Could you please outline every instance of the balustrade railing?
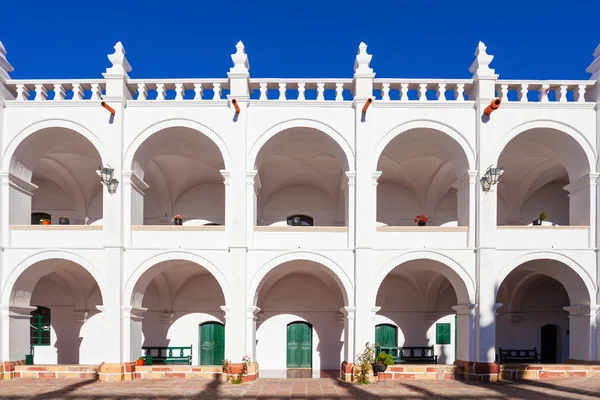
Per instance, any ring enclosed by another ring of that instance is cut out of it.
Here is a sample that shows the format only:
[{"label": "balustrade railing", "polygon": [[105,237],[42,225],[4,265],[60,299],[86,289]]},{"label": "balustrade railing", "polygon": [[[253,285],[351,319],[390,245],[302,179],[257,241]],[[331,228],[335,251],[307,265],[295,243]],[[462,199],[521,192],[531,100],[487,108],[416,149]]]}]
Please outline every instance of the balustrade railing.
[{"label": "balustrade railing", "polygon": [[383,101],[466,101],[474,99],[469,99],[468,94],[473,87],[473,80],[416,80],[394,79],[374,79],[373,93],[376,99]]},{"label": "balustrade railing", "polygon": [[105,90],[105,80],[9,80],[5,83],[9,90],[13,92],[15,96],[15,101],[67,101],[100,100]]},{"label": "balustrade railing", "polygon": [[510,81],[498,80],[495,87],[497,96],[501,98],[504,102],[519,102],[523,103],[530,102],[539,102],[582,103],[586,102],[585,95],[594,85],[596,81]]},{"label": "balustrade railing", "polygon": [[224,100],[229,92],[229,81],[226,79],[180,79],[160,80],[130,79],[127,85],[132,94],[134,100],[138,101],[157,100],[193,100],[197,101],[206,100]]},{"label": "balustrade railing", "polygon": [[339,102],[344,101],[348,101],[353,99],[352,91],[353,85],[352,79],[251,79],[250,83],[251,99],[260,100],[276,100],[280,101],[289,100],[296,100],[335,101]]}]

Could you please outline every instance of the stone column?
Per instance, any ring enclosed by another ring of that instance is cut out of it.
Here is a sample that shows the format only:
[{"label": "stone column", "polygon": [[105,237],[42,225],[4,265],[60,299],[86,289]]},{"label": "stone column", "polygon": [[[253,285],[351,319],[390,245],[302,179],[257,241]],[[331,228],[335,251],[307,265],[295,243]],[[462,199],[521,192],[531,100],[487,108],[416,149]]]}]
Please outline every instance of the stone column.
[{"label": "stone column", "polygon": [[139,173],[131,171],[125,171],[121,174],[123,179],[122,186],[124,208],[123,211],[123,235],[124,247],[131,247],[132,243],[132,225],[144,225],[144,200],[145,192],[149,187],[143,180],[143,174],[140,178]]},{"label": "stone column", "polygon": [[148,310],[145,308],[140,308],[129,306],[122,306],[123,320],[123,352],[125,360],[132,361],[143,355],[142,350],[143,339],[142,330],[143,313]]},{"label": "stone column", "polygon": [[467,241],[467,246],[471,248],[475,246],[476,218],[476,208],[477,182],[477,170],[470,170],[452,186],[457,189],[457,220],[458,226],[469,226]]},{"label": "stone column", "polygon": [[344,331],[344,360],[352,360],[353,356],[352,352],[355,347],[354,344],[354,327],[355,313],[356,307],[342,307],[340,310],[343,315]]},{"label": "stone column", "polygon": [[253,306],[246,308],[246,325],[245,329],[246,335],[245,355],[250,356],[254,362],[256,360],[256,322],[259,318],[260,314],[260,308]]},{"label": "stone column", "polygon": [[355,207],[356,199],[355,182],[356,172],[346,172],[346,178],[347,184],[343,185],[342,189],[345,195],[346,213],[345,220],[348,227],[348,248],[354,248],[355,230]]},{"label": "stone column", "polygon": [[589,226],[589,245],[594,248],[596,240],[596,186],[599,173],[590,173],[585,175],[578,180],[569,184],[564,187],[569,193],[570,225],[575,226],[580,225],[585,226]]},{"label": "stone column", "polygon": [[576,305],[563,308],[569,313],[569,328],[570,332],[569,339],[569,358],[572,362],[593,360],[597,359],[596,351],[597,345],[597,311],[600,307],[597,305]]}]

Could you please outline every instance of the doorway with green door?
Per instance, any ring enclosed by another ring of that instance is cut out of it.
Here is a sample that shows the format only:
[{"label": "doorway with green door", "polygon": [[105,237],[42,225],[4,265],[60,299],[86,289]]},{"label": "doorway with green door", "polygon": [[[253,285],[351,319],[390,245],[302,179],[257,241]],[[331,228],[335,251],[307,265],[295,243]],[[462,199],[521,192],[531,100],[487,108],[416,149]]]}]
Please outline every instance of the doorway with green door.
[{"label": "doorway with green door", "polygon": [[296,370],[306,370],[304,371],[298,371],[297,375],[300,377],[304,374],[309,373],[312,369],[312,325],[305,322],[294,322],[287,325],[286,358],[286,368]]},{"label": "doorway with green door", "polygon": [[224,325],[219,322],[209,322],[199,325],[199,355],[200,365],[221,365],[225,357],[224,352],[225,341],[224,338]]}]

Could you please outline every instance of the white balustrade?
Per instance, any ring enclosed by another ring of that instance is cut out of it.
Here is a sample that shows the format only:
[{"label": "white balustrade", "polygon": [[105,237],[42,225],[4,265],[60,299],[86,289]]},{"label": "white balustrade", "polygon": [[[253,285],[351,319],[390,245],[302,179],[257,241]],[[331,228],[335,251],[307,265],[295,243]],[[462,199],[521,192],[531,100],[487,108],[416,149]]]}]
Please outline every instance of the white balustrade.
[{"label": "white balustrade", "polygon": [[31,100],[41,102],[64,101],[100,100],[105,87],[104,80],[81,80],[77,81],[69,80],[7,80],[6,87],[15,93],[15,101],[19,102]]},{"label": "white balustrade", "polygon": [[[250,79],[250,89],[252,98],[259,100],[270,100],[285,101],[289,100],[300,101],[331,101],[340,102],[353,99],[351,93],[353,85],[351,79],[341,79],[337,80],[325,79],[314,80],[294,79]],[[253,94],[257,92],[258,96]]]},{"label": "white balustrade", "polygon": [[418,101],[422,102],[431,101],[465,101],[465,91],[469,92],[473,85],[473,81],[469,80],[417,80],[389,79],[374,79],[374,97],[382,101],[399,101],[403,102],[412,101]]},{"label": "white balustrade", "polygon": [[229,84],[227,79],[181,79],[159,80],[130,79],[127,84],[135,101],[191,101],[214,100],[225,100],[226,97],[224,91],[229,91]]},{"label": "white balustrade", "polygon": [[551,102],[568,103],[581,103],[586,102],[585,95],[586,91],[594,85],[595,81],[510,81],[498,80],[496,86],[497,95],[505,102],[519,102],[524,103],[537,102],[546,103]]}]

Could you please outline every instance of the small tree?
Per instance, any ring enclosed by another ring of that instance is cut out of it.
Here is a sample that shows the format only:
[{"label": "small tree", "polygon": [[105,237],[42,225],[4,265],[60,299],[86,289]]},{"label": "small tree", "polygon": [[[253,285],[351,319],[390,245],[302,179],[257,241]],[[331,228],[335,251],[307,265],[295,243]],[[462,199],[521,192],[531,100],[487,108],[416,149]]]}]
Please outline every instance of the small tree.
[{"label": "small tree", "polygon": [[372,365],[374,358],[375,349],[375,345],[370,345],[368,341],[365,345],[365,350],[361,353],[357,355],[356,360],[357,361],[354,365],[353,369],[353,373],[355,377],[357,383],[362,384],[369,384],[369,375],[372,369]]},{"label": "small tree", "polygon": [[543,221],[544,220],[548,217],[547,216],[545,212],[542,212],[539,217],[539,220]]}]

